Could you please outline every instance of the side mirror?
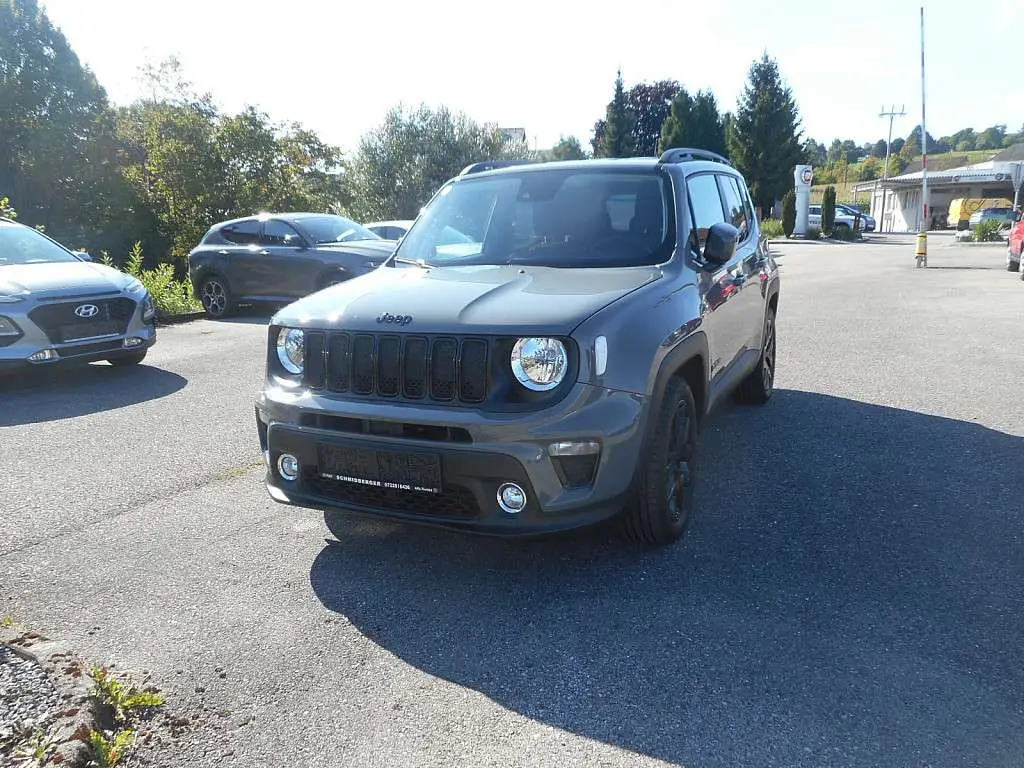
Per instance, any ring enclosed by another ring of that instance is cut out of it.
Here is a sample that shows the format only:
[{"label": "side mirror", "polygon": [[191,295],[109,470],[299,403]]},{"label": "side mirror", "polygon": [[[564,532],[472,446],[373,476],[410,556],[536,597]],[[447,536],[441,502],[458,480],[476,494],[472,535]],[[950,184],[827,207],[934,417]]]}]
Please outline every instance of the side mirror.
[{"label": "side mirror", "polygon": [[90,254],[86,252],[78,251],[74,251],[74,255],[83,260],[89,262],[93,260]]},{"label": "side mirror", "polygon": [[1013,222],[1017,222],[1021,221],[1024,216],[1024,211],[1020,210],[1016,210],[1013,215]]},{"label": "side mirror", "polygon": [[724,222],[719,222],[714,224],[709,228],[703,254],[704,260],[717,265],[726,263],[731,259],[734,253],[739,235],[739,230],[731,224]]}]

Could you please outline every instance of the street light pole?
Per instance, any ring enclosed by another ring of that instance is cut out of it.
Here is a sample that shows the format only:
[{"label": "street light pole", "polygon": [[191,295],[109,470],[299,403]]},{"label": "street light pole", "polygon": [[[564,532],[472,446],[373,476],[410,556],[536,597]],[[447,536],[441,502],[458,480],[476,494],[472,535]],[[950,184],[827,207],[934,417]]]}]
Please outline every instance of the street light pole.
[{"label": "street light pole", "polygon": [[879,218],[879,231],[883,233],[887,194],[884,184],[887,178],[888,165],[890,158],[890,151],[892,136],[894,118],[898,116],[902,117],[906,114],[902,105],[900,111],[896,112],[894,105],[889,111],[883,111],[879,113],[879,117],[889,117],[889,124],[888,135],[886,143],[886,152],[882,175],[883,191],[881,214]]}]

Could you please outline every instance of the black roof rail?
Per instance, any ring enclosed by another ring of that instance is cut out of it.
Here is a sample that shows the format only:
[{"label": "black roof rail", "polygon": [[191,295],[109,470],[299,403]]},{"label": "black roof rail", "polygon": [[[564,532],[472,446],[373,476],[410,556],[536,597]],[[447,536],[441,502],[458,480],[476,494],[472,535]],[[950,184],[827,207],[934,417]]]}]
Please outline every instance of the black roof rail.
[{"label": "black roof rail", "polygon": [[723,163],[731,167],[735,167],[728,159],[721,155],[708,150],[697,148],[680,147],[678,148],[671,148],[663,152],[659,160],[660,163],[677,163],[695,160],[706,160]]},{"label": "black roof rail", "polygon": [[458,175],[463,176],[497,169],[517,165],[532,164],[536,162],[532,160],[506,160],[504,161],[484,161],[473,163],[465,167]]}]

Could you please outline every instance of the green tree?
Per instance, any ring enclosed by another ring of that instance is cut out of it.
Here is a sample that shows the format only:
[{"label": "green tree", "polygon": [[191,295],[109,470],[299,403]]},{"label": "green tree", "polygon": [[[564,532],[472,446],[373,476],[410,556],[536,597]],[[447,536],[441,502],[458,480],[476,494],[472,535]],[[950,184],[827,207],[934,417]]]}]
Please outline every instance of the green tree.
[{"label": "green tree", "polygon": [[857,181],[871,181],[880,177],[882,161],[873,155],[865,159],[860,165],[858,177]]},{"label": "green tree", "polygon": [[575,136],[567,137],[561,135],[558,142],[551,151],[551,159],[556,160],[581,160],[586,158],[586,154],[582,148],[580,141]]},{"label": "green tree", "polygon": [[782,217],[783,231],[787,238],[792,236],[795,229],[796,213],[796,204],[795,189],[792,188],[785,192],[782,198]]},{"label": "green tree", "polygon": [[672,103],[670,114],[663,124],[659,149],[662,152],[671,147],[689,147],[705,149],[723,155],[727,153],[724,127],[713,93],[702,90],[692,97],[683,89],[681,89]]},{"label": "green tree", "polygon": [[827,234],[831,234],[834,226],[835,216],[836,191],[834,186],[830,185],[826,187],[823,196],[821,219],[821,223],[822,231]]},{"label": "green tree", "polygon": [[626,157],[633,156],[635,149],[635,143],[632,133],[636,121],[628,106],[620,69],[617,74],[613,98],[607,107],[603,133],[595,155],[602,157]]},{"label": "green tree", "polygon": [[62,33],[51,22],[36,0],[0,0],[0,189],[15,200],[25,223],[45,226],[47,231],[60,239],[91,247],[100,244],[111,226],[116,226],[120,212],[117,199],[120,180],[116,170],[118,150],[106,94],[90,71],[83,67]]},{"label": "green tree", "polygon": [[798,111],[790,88],[783,82],[776,62],[766,54],[750,66],[747,83],[738,101],[729,150],[730,156],[748,180],[755,203],[761,208],[763,217],[767,217],[774,203],[792,184],[793,167],[803,159],[800,136]]},{"label": "green tree", "polygon": [[[672,101],[682,88],[675,80],[662,80],[651,83],[641,82],[625,91],[626,108],[630,116],[632,147],[632,154],[639,156],[652,156],[657,155],[662,127],[670,112]],[[601,119],[595,123],[591,145],[595,156],[601,156],[607,120]]]},{"label": "green tree", "polygon": [[391,108],[382,124],[361,139],[358,150],[348,164],[346,172],[352,203],[351,212],[361,220],[413,218],[443,184],[473,162],[495,159],[529,159],[531,153],[526,145],[507,142],[496,127],[478,124],[462,113],[455,113],[445,107],[434,110],[422,105],[409,111],[401,106]]}]

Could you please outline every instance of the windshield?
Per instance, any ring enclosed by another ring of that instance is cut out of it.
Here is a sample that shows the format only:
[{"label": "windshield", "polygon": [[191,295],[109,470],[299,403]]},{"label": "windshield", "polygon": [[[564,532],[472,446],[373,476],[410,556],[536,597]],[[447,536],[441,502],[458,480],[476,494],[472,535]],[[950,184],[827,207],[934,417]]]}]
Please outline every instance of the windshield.
[{"label": "windshield", "polygon": [[0,225],[0,266],[38,263],[61,262],[75,262],[80,260],[71,253],[56,243],[33,229],[19,225]]},{"label": "windshield", "polygon": [[326,214],[321,216],[312,216],[295,219],[292,223],[299,227],[315,244],[348,242],[358,240],[378,240],[382,238],[368,229],[357,223],[344,217]]},{"label": "windshield", "polygon": [[[675,242],[669,180],[655,171],[571,170],[553,169],[528,171],[478,179],[464,178],[446,185],[428,205],[399,246],[395,257],[434,266],[517,264],[556,267],[622,267],[659,264],[669,259]],[[453,232],[463,235],[463,243],[453,238]]]}]

